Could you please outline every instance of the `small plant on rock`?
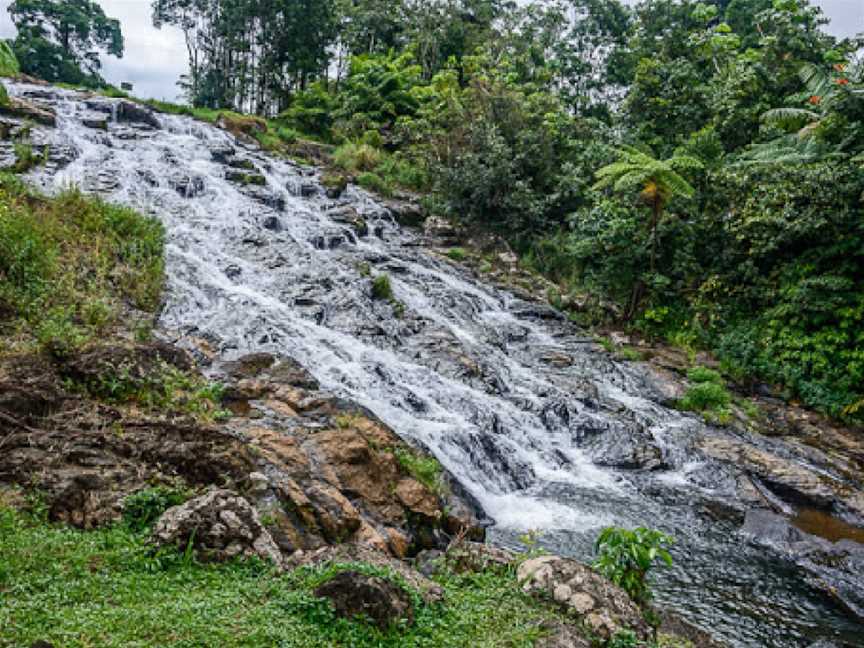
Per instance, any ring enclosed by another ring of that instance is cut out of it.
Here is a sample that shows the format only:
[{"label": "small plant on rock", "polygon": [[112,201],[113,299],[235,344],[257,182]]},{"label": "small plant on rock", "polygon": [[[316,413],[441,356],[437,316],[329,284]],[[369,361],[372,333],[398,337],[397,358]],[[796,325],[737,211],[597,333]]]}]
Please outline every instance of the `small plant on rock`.
[{"label": "small plant on rock", "polygon": [[602,531],[595,544],[595,549],[598,555],[593,565],[599,571],[613,582],[623,588],[633,600],[643,606],[653,597],[647,578],[650,571],[658,561],[671,567],[672,557],[666,547],[674,543],[674,538],[659,531],[640,527],[632,530],[615,527],[608,527]]},{"label": "small plant on rock", "polygon": [[125,498],[123,502],[123,520],[130,530],[137,532],[145,531],[153,525],[165,511],[172,507],[184,503],[188,498],[186,493],[160,486],[141,490]]},{"label": "small plant on rock", "polygon": [[388,301],[393,299],[393,291],[389,276],[385,274],[376,276],[372,283],[372,296],[374,300]]}]

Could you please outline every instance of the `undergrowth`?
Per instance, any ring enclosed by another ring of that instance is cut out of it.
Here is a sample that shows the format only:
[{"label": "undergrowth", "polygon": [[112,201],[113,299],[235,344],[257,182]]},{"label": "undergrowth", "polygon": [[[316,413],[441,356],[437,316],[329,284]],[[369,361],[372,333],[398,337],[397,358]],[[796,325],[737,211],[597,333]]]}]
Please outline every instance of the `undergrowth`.
[{"label": "undergrowth", "polygon": [[70,189],[53,198],[36,195],[15,177],[0,174],[0,334],[6,338],[3,344],[14,349],[42,348],[60,356],[65,355],[94,337],[104,334],[130,308],[151,313],[157,309],[164,278],[163,244],[165,232],[158,222],[129,209],[86,196],[76,189]]}]

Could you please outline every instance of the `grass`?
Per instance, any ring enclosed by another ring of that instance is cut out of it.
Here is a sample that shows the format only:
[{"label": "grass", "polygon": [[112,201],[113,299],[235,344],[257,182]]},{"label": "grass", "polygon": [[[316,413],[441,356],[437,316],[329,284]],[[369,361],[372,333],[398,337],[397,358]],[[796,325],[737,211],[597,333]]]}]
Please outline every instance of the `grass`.
[{"label": "grass", "polygon": [[414,593],[416,623],[409,628],[395,626],[384,632],[362,621],[337,619],[328,602],[314,597],[314,589],[340,571],[350,569],[399,580],[391,573],[369,565],[345,563],[302,568],[282,575],[257,560],[218,565],[197,563],[192,555],[165,551],[154,554],[145,543],[145,536],[123,525],[87,532],[53,524],[0,506],[0,620],[2,648],[24,647],[42,639],[64,648],[161,647],[238,647],[281,646],[296,648],[377,647],[383,648],[531,646],[542,635],[541,622],[556,618],[557,614],[522,592],[512,574],[490,573],[459,575],[446,572],[436,578],[446,594],[443,604],[427,605]]},{"label": "grass", "polygon": [[90,339],[104,334],[130,307],[154,313],[158,306],[164,278],[163,244],[165,232],[159,223],[132,210],[86,196],[76,190],[69,190],[51,199],[32,193],[18,178],[0,174],[0,314],[0,335],[6,335],[5,345],[27,348],[38,345],[61,356]]},{"label": "grass", "polygon": [[191,416],[206,423],[230,418],[230,413],[222,407],[224,389],[221,384],[211,382],[193,371],[188,373],[163,363],[151,375],[133,377],[128,368],[120,367],[111,372],[100,375],[98,379],[82,385],[69,385],[80,388],[92,397],[117,405],[133,404],[147,411],[157,414],[166,412]]},{"label": "grass", "polygon": [[445,491],[446,486],[443,479],[443,469],[439,462],[432,456],[426,456],[408,449],[397,448],[394,453],[399,464],[415,479],[437,495],[442,495]]},{"label": "grass", "polygon": [[332,164],[336,169],[355,176],[358,185],[386,197],[392,196],[398,188],[413,190],[422,190],[428,186],[428,180],[423,170],[400,155],[388,153],[367,142],[346,142],[337,148],[333,154]]},{"label": "grass", "polygon": [[468,257],[468,253],[465,249],[460,247],[456,247],[448,250],[446,254],[451,260],[459,262],[464,261]]}]

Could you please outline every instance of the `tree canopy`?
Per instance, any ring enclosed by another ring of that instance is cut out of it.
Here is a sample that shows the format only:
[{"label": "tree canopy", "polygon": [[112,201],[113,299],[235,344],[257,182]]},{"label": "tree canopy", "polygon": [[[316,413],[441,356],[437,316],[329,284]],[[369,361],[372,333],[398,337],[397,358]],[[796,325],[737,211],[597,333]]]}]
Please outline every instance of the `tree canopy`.
[{"label": "tree canopy", "polygon": [[92,0],[16,0],[7,8],[18,33],[13,48],[24,72],[51,81],[62,81],[72,83],[100,83],[100,52],[122,58],[124,45],[120,24],[117,20],[107,17],[98,3]]}]

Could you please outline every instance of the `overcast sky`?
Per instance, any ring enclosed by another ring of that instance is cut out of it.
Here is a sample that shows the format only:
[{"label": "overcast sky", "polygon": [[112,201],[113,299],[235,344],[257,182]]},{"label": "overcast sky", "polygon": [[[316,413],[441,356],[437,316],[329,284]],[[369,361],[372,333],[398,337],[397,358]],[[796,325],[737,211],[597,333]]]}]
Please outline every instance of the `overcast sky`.
[{"label": "overcast sky", "polygon": [[[104,57],[103,77],[115,84],[125,81],[133,82],[135,94],[142,97],[172,100],[177,100],[176,80],[187,70],[187,56],[182,35],[179,30],[167,26],[159,30],[153,28],[150,17],[150,0],[97,0],[108,15],[121,21],[126,44],[125,56],[120,60],[110,57]],[[814,0],[831,20],[828,31],[840,37],[851,36],[864,31],[864,0]],[[13,0],[0,0],[0,37],[14,37],[15,31],[6,9]]]}]

